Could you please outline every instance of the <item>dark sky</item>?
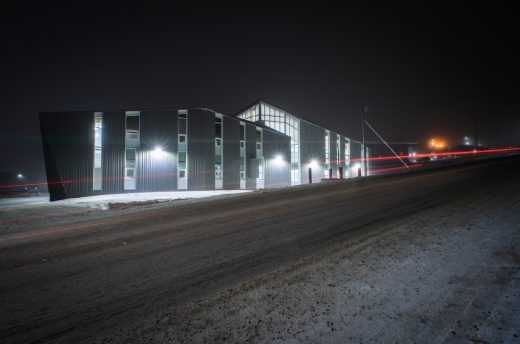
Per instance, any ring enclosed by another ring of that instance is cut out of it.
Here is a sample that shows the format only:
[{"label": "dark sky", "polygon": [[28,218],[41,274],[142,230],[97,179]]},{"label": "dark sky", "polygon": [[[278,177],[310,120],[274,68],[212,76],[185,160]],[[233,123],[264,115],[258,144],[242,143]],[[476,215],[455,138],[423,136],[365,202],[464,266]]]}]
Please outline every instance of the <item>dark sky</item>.
[{"label": "dark sky", "polygon": [[322,1],[306,4],[302,1],[292,4],[263,1],[256,4],[246,1],[231,3],[216,1],[211,5],[189,1],[156,6],[149,2],[78,2],[58,3],[34,1],[15,1],[1,9],[1,105],[0,147],[3,153],[1,170],[21,171],[44,177],[38,118],[38,111],[71,110],[207,107],[230,115],[259,98],[356,139],[360,139],[360,114],[363,103],[371,107],[366,118],[389,140],[425,141],[432,136],[443,137],[454,143],[465,135],[473,136],[475,120],[484,145],[520,145],[519,54],[520,10],[504,2],[417,1],[408,3],[359,1],[340,3]]}]

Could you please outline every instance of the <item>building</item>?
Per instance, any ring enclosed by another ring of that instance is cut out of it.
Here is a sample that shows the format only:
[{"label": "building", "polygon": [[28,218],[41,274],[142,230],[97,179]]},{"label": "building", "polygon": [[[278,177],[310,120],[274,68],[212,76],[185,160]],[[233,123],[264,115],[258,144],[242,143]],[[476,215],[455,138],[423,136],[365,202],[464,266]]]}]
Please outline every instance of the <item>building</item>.
[{"label": "building", "polygon": [[361,144],[259,100],[234,116],[225,115],[205,108],[185,109],[58,112],[40,112],[40,121],[46,170],[51,200],[100,194],[184,190],[247,189],[275,188],[307,183],[309,167],[314,181],[318,182],[332,170],[333,177],[339,177],[339,166],[343,168],[345,177],[358,176],[362,154]]},{"label": "building", "polygon": [[343,167],[344,177],[357,177],[359,169],[362,169],[361,173],[365,174],[361,161],[363,154],[362,146],[360,142],[350,139],[337,133],[262,101],[257,101],[235,115],[238,118],[250,121],[285,134],[291,138],[290,160],[291,180],[291,185],[296,185],[308,182],[308,169],[312,168],[312,181],[318,181],[329,176],[329,169],[331,169],[333,178],[339,178],[339,167]]},{"label": "building", "polygon": [[[366,142],[366,145],[370,152],[370,169],[373,174],[377,173],[381,171],[387,171],[390,169],[396,169],[403,166],[402,163],[386,145],[386,144],[380,141],[374,142]],[[419,151],[419,144],[416,142],[392,141],[390,142],[386,142],[399,157],[407,164],[416,162],[414,157]],[[380,161],[379,158],[383,158]]]}]

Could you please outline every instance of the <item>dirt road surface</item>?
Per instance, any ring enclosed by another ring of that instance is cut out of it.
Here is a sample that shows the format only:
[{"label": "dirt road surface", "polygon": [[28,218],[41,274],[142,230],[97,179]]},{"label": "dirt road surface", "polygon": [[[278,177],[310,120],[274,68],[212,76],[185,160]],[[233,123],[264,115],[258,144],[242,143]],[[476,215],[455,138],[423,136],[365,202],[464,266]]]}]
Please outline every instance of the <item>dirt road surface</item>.
[{"label": "dirt road surface", "polygon": [[40,206],[15,211],[0,211],[0,337],[2,343],[59,342],[211,343],[216,342],[289,343],[520,343],[520,158],[506,158],[429,171],[252,193],[191,204],[164,204],[136,209],[97,211]]}]

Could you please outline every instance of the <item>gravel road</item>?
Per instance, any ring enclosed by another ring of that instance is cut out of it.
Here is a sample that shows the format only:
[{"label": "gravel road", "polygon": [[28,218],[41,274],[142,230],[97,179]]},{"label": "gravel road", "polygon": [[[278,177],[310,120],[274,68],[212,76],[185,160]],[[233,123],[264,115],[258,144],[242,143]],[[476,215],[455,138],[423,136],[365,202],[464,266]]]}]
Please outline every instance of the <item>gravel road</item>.
[{"label": "gravel road", "polygon": [[197,203],[177,203],[103,212],[49,207],[28,208],[16,214],[0,212],[0,337],[3,343],[67,342],[285,342],[292,343],[399,342],[508,343],[519,342],[520,315],[520,158],[508,158],[462,165],[443,169],[252,193]]}]

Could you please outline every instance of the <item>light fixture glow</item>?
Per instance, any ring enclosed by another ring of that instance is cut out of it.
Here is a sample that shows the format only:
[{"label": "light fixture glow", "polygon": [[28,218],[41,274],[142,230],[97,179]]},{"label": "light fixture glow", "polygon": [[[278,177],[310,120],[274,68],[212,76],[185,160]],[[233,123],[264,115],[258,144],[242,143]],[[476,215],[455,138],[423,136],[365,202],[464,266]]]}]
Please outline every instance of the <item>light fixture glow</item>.
[{"label": "light fixture glow", "polygon": [[23,176],[22,174],[18,174],[17,177],[18,178],[20,179],[24,177]]},{"label": "light fixture glow", "polygon": [[163,151],[162,147],[158,146],[156,146],[154,150],[154,152],[158,153],[162,153]]},{"label": "light fixture glow", "polygon": [[273,160],[274,160],[274,162],[278,165],[282,164],[284,160],[283,159],[282,155],[280,154],[279,154],[275,156]]},{"label": "light fixture glow", "polygon": [[318,161],[314,159],[309,162],[309,167],[313,169],[318,168],[319,166],[318,162],[316,162]]}]

